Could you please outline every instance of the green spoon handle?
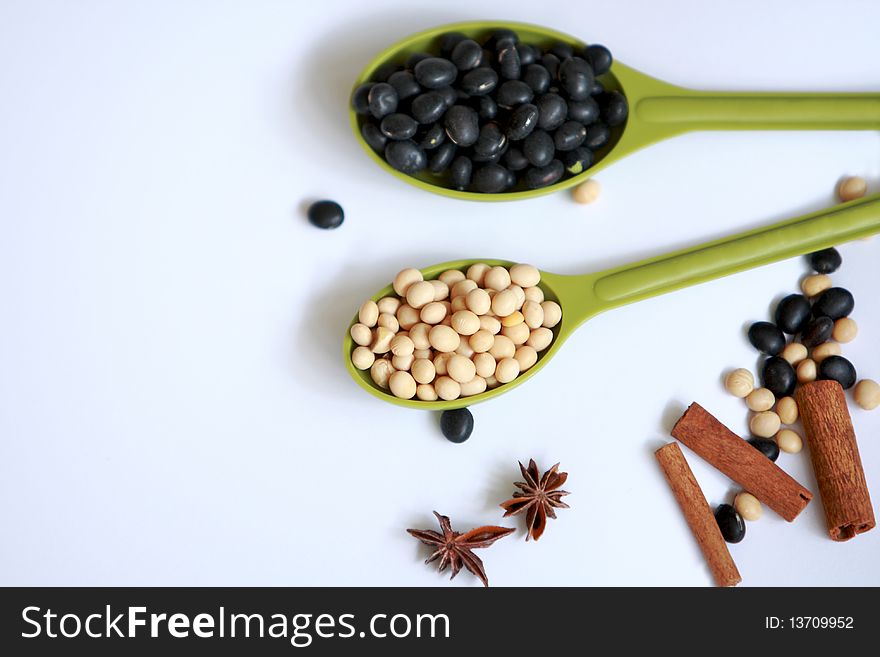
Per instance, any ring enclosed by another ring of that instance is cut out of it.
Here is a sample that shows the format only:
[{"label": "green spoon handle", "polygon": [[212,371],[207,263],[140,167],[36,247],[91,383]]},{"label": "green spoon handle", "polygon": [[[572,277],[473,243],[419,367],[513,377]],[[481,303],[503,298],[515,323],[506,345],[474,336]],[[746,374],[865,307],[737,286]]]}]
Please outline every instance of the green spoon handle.
[{"label": "green spoon handle", "polygon": [[634,110],[641,121],[663,127],[674,133],[695,130],[753,130],[757,129],[780,130],[868,130],[880,128],[880,93],[781,93],[709,92],[684,89],[674,89],[667,95],[662,94],[639,99]]},{"label": "green spoon handle", "polygon": [[612,308],[781,260],[805,254],[880,232],[880,194],[868,197],[772,225],[597,274],[590,275],[594,291],[602,310]]}]

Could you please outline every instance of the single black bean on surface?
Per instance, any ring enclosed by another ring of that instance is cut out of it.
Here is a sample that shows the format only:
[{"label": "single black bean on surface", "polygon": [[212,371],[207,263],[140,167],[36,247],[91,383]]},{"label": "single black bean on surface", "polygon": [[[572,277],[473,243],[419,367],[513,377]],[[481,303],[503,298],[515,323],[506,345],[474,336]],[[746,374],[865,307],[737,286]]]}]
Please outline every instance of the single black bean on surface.
[{"label": "single black bean on surface", "polygon": [[529,64],[526,68],[521,79],[532,89],[535,94],[542,94],[546,92],[550,86],[551,80],[550,74],[544,66],[540,64]]},{"label": "single black bean on surface", "polygon": [[801,335],[801,343],[808,348],[812,348],[828,341],[833,333],[834,321],[828,317],[817,317],[808,322],[804,328]]},{"label": "single black bean on surface", "polygon": [[584,60],[578,57],[568,57],[561,62],[559,70],[559,79],[569,98],[576,101],[585,99],[589,97],[594,80],[593,72],[591,66]]},{"label": "single black bean on surface", "polygon": [[380,128],[383,134],[390,139],[395,140],[406,140],[412,138],[415,134],[418,128],[418,124],[415,119],[405,114],[399,113],[394,113],[386,116],[381,120]]},{"label": "single black bean on surface", "polygon": [[386,147],[385,152],[385,158],[389,165],[403,173],[412,174],[424,169],[427,163],[427,158],[425,152],[421,149],[411,139],[406,141],[390,141]]},{"label": "single black bean on surface", "polygon": [[538,127],[543,130],[553,131],[565,122],[568,112],[568,107],[566,102],[560,95],[553,93],[548,93],[539,97],[535,104],[539,111]]},{"label": "single black bean on surface", "polygon": [[473,173],[473,186],[476,191],[483,193],[498,193],[505,190],[509,179],[507,170],[501,165],[492,163],[482,166]]},{"label": "single black bean on surface", "polygon": [[555,151],[554,140],[548,133],[540,129],[535,129],[523,142],[523,152],[525,156],[532,165],[539,168],[547,165],[552,161]]},{"label": "single black bean on surface", "polygon": [[519,106],[513,112],[508,123],[507,131],[507,135],[509,139],[517,141],[525,138],[534,130],[538,123],[539,113],[537,106],[528,103]]},{"label": "single black bean on surface", "polygon": [[496,87],[498,83],[498,74],[491,68],[481,66],[465,74],[461,79],[461,87],[464,91],[472,96],[478,96],[487,94],[493,91]]},{"label": "single black bean on surface", "polygon": [[448,110],[444,118],[444,125],[449,139],[458,145],[463,147],[467,147],[476,143],[479,137],[480,132],[478,116],[476,112],[472,108],[461,105],[455,105]]},{"label": "single black bean on surface", "polygon": [[377,151],[384,151],[388,139],[382,132],[378,126],[372,123],[364,123],[361,130],[361,133],[368,145],[373,149]]},{"label": "single black bean on surface", "polygon": [[516,47],[509,47],[500,51],[498,55],[499,72],[503,78],[510,80],[516,80],[520,78],[521,74],[521,62],[519,53]]},{"label": "single black bean on surface", "polygon": [[715,518],[721,533],[726,542],[734,544],[742,541],[745,536],[746,530],[745,522],[732,505],[726,504],[722,504],[717,507],[715,513]]},{"label": "single black bean on surface", "polygon": [[497,115],[498,109],[497,105],[494,100],[489,95],[486,95],[478,97],[478,103],[477,110],[480,118],[488,120],[494,119]]},{"label": "single black bean on surface", "polygon": [[564,173],[564,166],[560,160],[554,159],[551,163],[544,167],[537,168],[537,167],[530,168],[525,175],[525,184],[530,189],[536,189],[554,184],[560,180]]},{"label": "single black bean on surface", "polygon": [[445,102],[444,96],[436,91],[431,91],[419,95],[414,98],[411,104],[411,112],[414,118],[421,124],[429,124],[437,122],[443,115],[447,108]]},{"label": "single black bean on surface", "polygon": [[583,58],[591,63],[595,75],[599,76],[609,71],[613,62],[612,56],[609,50],[605,47],[599,44],[594,44],[587,47],[584,51]]},{"label": "single black bean on surface", "polygon": [[604,122],[610,126],[616,126],[624,123],[628,115],[628,104],[625,97],[619,91],[613,91],[600,94],[597,98],[601,109],[601,116]]},{"label": "single black bean on surface", "polygon": [[336,202],[329,200],[323,200],[311,204],[308,209],[307,216],[310,223],[315,226],[324,229],[334,229],[340,226],[344,220],[344,213],[342,207]]},{"label": "single black bean on surface", "polygon": [[458,70],[455,65],[447,59],[438,57],[431,57],[421,61],[415,66],[414,71],[415,78],[421,86],[431,89],[437,89],[451,84],[457,78]]},{"label": "single black bean on surface", "polygon": [[507,80],[500,85],[496,97],[496,101],[500,107],[507,108],[512,108],[524,103],[528,103],[532,100],[534,95],[530,87],[524,82],[520,80]]},{"label": "single black bean on surface", "polygon": [[581,146],[571,151],[565,153],[562,161],[565,168],[568,172],[577,175],[588,169],[592,165],[594,157],[592,151],[585,147]]},{"label": "single black bean on surface", "polygon": [[814,301],[812,308],[813,315],[817,317],[825,316],[835,320],[851,315],[854,308],[854,297],[848,290],[838,287],[833,287],[821,292]]},{"label": "single black bean on surface", "polygon": [[464,71],[470,70],[479,66],[483,53],[482,48],[477,42],[470,39],[464,39],[457,43],[452,52],[450,58],[459,70]]},{"label": "single black bean on surface", "polygon": [[471,181],[473,166],[472,162],[467,156],[458,156],[453,161],[450,168],[450,173],[453,185],[457,190],[465,190],[470,185]]},{"label": "single black bean on surface", "polygon": [[838,382],[844,389],[848,389],[855,385],[857,378],[857,373],[855,368],[851,362],[842,356],[836,355],[825,357],[819,364],[818,371],[818,378],[822,380],[833,380]]},{"label": "single black bean on surface", "polygon": [[424,135],[419,145],[423,150],[430,150],[435,148],[445,141],[446,135],[444,127],[440,123],[436,123],[430,127]]},{"label": "single black bean on surface", "polygon": [[478,139],[474,145],[474,152],[478,155],[485,157],[491,157],[502,151],[506,143],[506,138],[497,123],[489,122],[484,125],[480,130]]},{"label": "single black bean on surface", "polygon": [[352,107],[357,114],[365,114],[369,113],[369,102],[368,95],[375,83],[371,82],[359,84],[352,93],[351,102]]},{"label": "single black bean on surface", "polygon": [[605,145],[610,140],[610,131],[607,125],[601,122],[597,122],[587,127],[585,140],[583,145],[595,151]]},{"label": "single black bean on surface", "polygon": [[373,85],[369,91],[368,96],[368,104],[370,113],[376,118],[380,119],[387,115],[396,111],[399,101],[397,93],[393,86],[384,82]]},{"label": "single black bean on surface", "polygon": [[778,459],[780,451],[778,446],[775,440],[764,438],[753,437],[747,440],[751,445],[757,449],[769,459],[774,462]]},{"label": "single black bean on surface", "polygon": [[568,110],[567,118],[585,125],[591,124],[599,118],[600,111],[599,106],[595,99],[591,98],[580,101],[569,100],[567,104]]},{"label": "single black bean on surface", "polygon": [[554,134],[554,141],[556,149],[563,152],[570,151],[580,146],[584,141],[586,137],[586,129],[581,123],[574,121],[566,121],[563,125],[558,128]]},{"label": "single black bean on surface", "polygon": [[775,324],[763,321],[752,323],[748,331],[748,338],[751,344],[757,349],[763,353],[773,356],[778,354],[785,348],[786,340],[784,333]]},{"label": "single black bean on surface", "polygon": [[448,168],[456,154],[456,145],[447,141],[438,147],[433,153],[428,162],[428,166],[430,171],[435,174],[440,174]]},{"label": "single black bean on surface", "polygon": [[388,83],[392,85],[398,93],[398,97],[402,100],[416,95],[421,92],[421,88],[417,82],[412,72],[408,71],[397,71],[388,78]]},{"label": "single black bean on surface", "polygon": [[842,263],[842,258],[840,253],[833,247],[810,254],[808,258],[810,265],[817,273],[824,274],[829,274],[838,270]]},{"label": "single black bean on surface", "polygon": [[777,399],[791,395],[795,390],[797,379],[795,371],[791,364],[784,359],[778,356],[772,356],[764,362],[762,370],[762,380],[763,386],[772,392]]},{"label": "single black bean on surface", "polygon": [[521,149],[514,147],[509,148],[504,157],[504,163],[507,169],[511,171],[520,171],[526,169],[530,164],[528,160],[523,153]]},{"label": "single black bean on surface", "polygon": [[777,306],[775,313],[775,321],[777,326],[785,333],[793,335],[801,332],[809,321],[811,314],[811,306],[809,301],[804,295],[798,294],[791,294],[782,299]]}]

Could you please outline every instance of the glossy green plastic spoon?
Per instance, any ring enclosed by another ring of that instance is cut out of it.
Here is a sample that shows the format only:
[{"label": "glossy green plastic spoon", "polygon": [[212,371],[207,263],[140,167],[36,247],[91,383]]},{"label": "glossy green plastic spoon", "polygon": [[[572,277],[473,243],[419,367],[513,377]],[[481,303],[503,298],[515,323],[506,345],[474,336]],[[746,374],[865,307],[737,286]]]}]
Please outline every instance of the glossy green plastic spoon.
[{"label": "glossy green plastic spoon", "polygon": [[[553,329],[554,341],[540,356],[536,364],[511,382],[479,394],[450,401],[403,400],[380,388],[372,381],[369,371],[360,371],[352,365],[350,356],[355,345],[347,332],[342,352],[350,374],[361,387],[383,400],[402,406],[427,410],[444,410],[468,406],[487,400],[512,389],[534,376],[557,352],[566,339],[584,322],[603,311],[777,261],[805,254],[880,232],[880,195],[874,195],[831,208],[680,251],[600,272],[573,276],[542,272],[540,285],[547,299],[558,301],[562,309],[562,321]],[[425,279],[431,279],[448,269],[463,270],[477,262],[509,267],[512,262],[487,259],[475,259],[441,263],[421,270]],[[390,286],[376,293],[374,300],[394,294]]]},{"label": "glossy green plastic spoon", "polygon": [[[459,199],[489,201],[507,201],[531,198],[577,185],[606,166],[644,147],[670,137],[698,130],[880,130],[880,93],[790,93],[701,91],[684,88],[650,77],[615,60],[609,73],[599,77],[606,89],[622,91],[629,103],[629,116],[625,124],[612,129],[610,141],[595,154],[595,163],[584,172],[544,188],[493,194],[459,191],[450,187],[448,179],[425,171],[414,177],[395,170],[365,142],[361,133],[362,118],[350,109],[350,122],[359,142],[373,160],[389,173],[419,188]],[[516,31],[524,42],[546,47],[562,42],[580,50],[586,45],[572,36],[536,25],[496,21],[474,21],[439,26],[405,38],[379,54],[367,65],[355,85],[368,81],[379,66],[388,63],[403,63],[410,54],[421,52],[438,52],[437,41],[442,34],[455,31],[480,41],[497,28],[508,28]]]}]

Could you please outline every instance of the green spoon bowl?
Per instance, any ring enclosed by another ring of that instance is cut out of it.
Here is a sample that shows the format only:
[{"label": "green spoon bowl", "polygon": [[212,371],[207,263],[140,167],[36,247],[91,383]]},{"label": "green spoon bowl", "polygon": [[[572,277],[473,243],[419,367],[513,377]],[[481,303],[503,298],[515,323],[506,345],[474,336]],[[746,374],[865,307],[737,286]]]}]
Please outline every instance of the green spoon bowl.
[{"label": "green spoon bowl", "polygon": [[[718,92],[687,89],[653,78],[615,60],[609,72],[599,78],[607,90],[621,91],[629,102],[629,116],[624,125],[613,127],[610,141],[595,153],[595,162],[589,169],[546,187],[532,190],[525,189],[495,194],[484,194],[451,188],[448,178],[425,171],[413,176],[397,171],[366,143],[360,132],[364,119],[349,108],[351,126],[358,141],[371,159],[391,175],[422,189],[462,200],[509,201],[533,198],[577,185],[612,163],[644,147],[670,137],[694,130],[865,130],[880,128],[880,93],[806,93]],[[379,67],[388,63],[403,64],[409,55],[419,52],[439,52],[438,40],[442,34],[455,31],[481,42],[498,27],[515,30],[524,42],[547,48],[562,41],[578,51],[587,45],[575,37],[541,26],[503,21],[470,21],[439,26],[409,36],[378,54],[365,68],[354,86],[367,82]]]},{"label": "green spoon bowl", "polygon": [[[465,407],[491,399],[528,381],[555,356],[567,338],[588,319],[610,309],[785,259],[802,255],[880,232],[880,195],[874,195],[810,214],[714,241],[608,270],[580,275],[564,275],[542,272],[540,285],[547,299],[556,301],[562,307],[562,320],[553,330],[554,338],[550,346],[540,354],[536,364],[511,382],[479,394],[450,401],[401,400],[375,384],[368,371],[357,370],[351,362],[351,354],[355,346],[348,331],[343,342],[343,354],[347,369],[357,384],[371,394],[387,402],[410,408],[439,411]],[[433,265],[420,270],[427,281],[450,269],[463,270],[477,262],[509,267],[513,262],[491,259],[468,259]],[[387,286],[372,297],[375,302],[385,296],[395,296],[392,287]],[[355,315],[349,327],[358,321]]]}]

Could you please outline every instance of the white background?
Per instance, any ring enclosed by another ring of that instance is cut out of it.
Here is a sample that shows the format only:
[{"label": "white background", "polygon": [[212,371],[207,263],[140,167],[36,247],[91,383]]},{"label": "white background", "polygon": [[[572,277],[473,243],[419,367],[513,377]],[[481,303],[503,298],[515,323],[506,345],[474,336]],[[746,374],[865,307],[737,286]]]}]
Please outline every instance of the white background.
[{"label": "white background", "polygon": [[[463,446],[444,441],[435,415],[381,403],[358,388],[344,371],[340,346],[347,322],[360,302],[401,268],[463,257],[503,257],[563,273],[591,271],[828,206],[839,176],[859,173],[880,191],[879,133],[711,133],[683,136],[631,156],[597,175],[604,192],[595,206],[576,206],[565,193],[520,203],[472,204],[432,195],[393,179],[370,162],[348,131],[346,102],[351,84],[369,57],[413,31],[456,20],[494,17],[541,23],[609,46],[619,60],[665,80],[702,89],[880,90],[880,6],[871,2],[575,2],[547,4],[505,1],[373,2],[47,2],[2,0],[0,15],[0,583],[35,585],[450,585],[422,562],[427,553],[403,529],[434,526],[431,509],[450,515],[458,530],[502,522],[498,504],[512,493],[519,458],[569,471],[570,504],[535,545],[521,531],[482,553],[493,585],[710,585],[712,580],[652,455],[683,406],[696,399],[739,433],[746,431],[746,406],[721,390],[722,372],[759,362],[743,335],[748,322],[767,318],[773,299],[796,289],[806,265],[797,259],[614,311],[587,324],[531,383],[474,410],[477,430]],[[818,498],[792,525],[768,511],[731,550],[747,585],[879,585],[880,529],[840,545],[827,538]],[[879,240],[843,246],[845,264],[834,280],[855,292],[861,336],[844,350],[864,376],[880,378]],[[880,501],[880,414],[853,410],[868,481]],[[308,199],[338,200],[347,211],[344,227],[330,233],[310,227],[301,211]],[[687,457],[711,504],[729,501],[737,487],[686,449]],[[815,492],[808,455],[781,455],[779,465]],[[479,586],[466,571],[452,585]]]}]

